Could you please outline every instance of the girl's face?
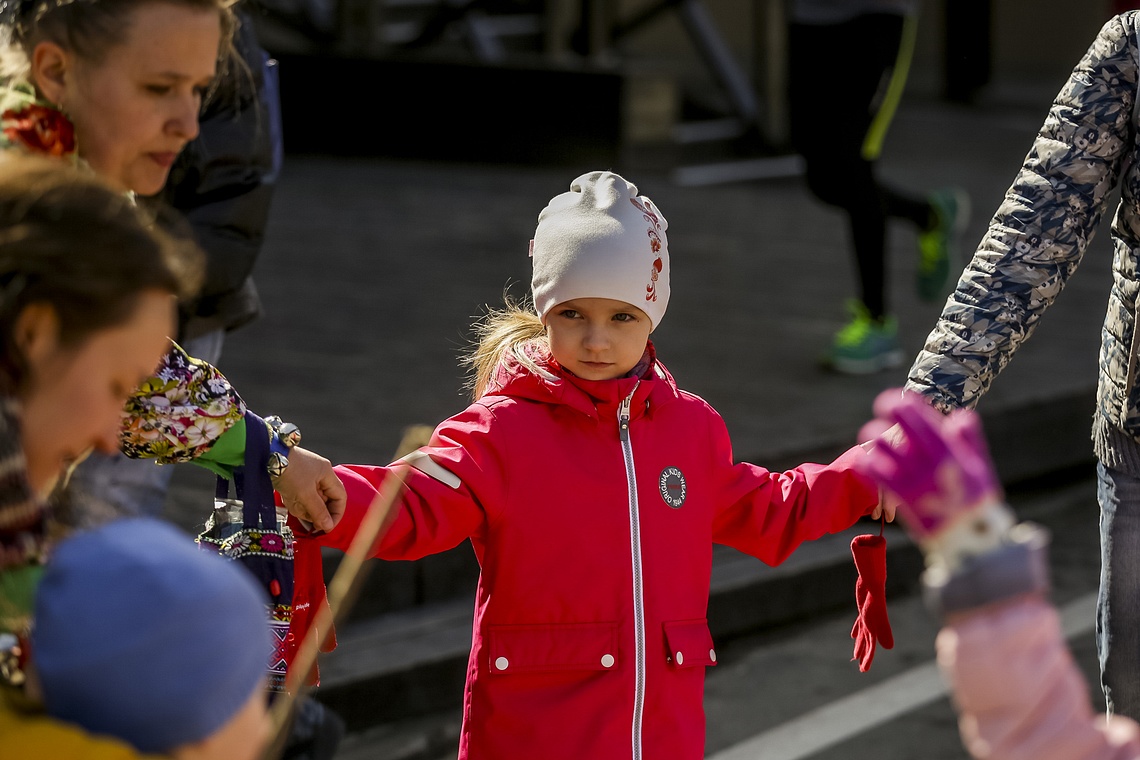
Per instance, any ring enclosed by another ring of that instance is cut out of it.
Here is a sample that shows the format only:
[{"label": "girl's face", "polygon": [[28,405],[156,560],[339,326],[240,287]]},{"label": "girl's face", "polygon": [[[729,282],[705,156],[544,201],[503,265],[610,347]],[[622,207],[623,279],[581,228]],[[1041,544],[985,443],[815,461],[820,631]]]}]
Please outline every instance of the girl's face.
[{"label": "girl's face", "polygon": [[60,343],[58,312],[46,303],[31,304],[18,316],[15,339],[28,365],[21,397],[23,406],[22,437],[29,481],[35,493],[45,496],[65,469],[93,449],[106,453],[118,452],[121,411],[128,394],[150,375],[169,346],[169,337],[175,328],[175,299],[169,292],[155,289],[141,292],[134,312],[121,324],[96,332],[77,345],[65,346]]},{"label": "girl's face", "polygon": [[602,298],[582,298],[564,302],[551,309],[546,318],[547,332],[552,354],[559,364],[580,378],[591,380],[605,380],[625,376],[640,360],[645,350],[652,327],[649,317],[640,309],[624,302]]},{"label": "girl's face", "polygon": [[[123,43],[109,48],[98,63],[79,58],[51,43],[40,43],[33,54],[33,78],[46,99],[59,104],[74,124],[79,152],[95,171],[122,188],[147,197],[161,191],[176,156],[199,132],[198,118],[203,94],[215,76],[221,33],[221,21],[218,11],[152,1],[133,10]],[[60,71],[43,68],[41,48],[45,45],[60,57]]]}]

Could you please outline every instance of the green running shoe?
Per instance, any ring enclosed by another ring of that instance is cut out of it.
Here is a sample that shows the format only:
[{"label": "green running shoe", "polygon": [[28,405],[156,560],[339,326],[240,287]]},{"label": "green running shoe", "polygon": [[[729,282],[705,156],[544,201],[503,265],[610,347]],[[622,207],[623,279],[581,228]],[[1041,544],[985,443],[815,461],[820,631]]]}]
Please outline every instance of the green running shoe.
[{"label": "green running shoe", "polygon": [[955,188],[944,188],[931,193],[929,201],[938,219],[937,223],[932,229],[920,232],[917,238],[919,257],[916,279],[917,292],[921,300],[928,302],[935,302],[945,297],[960,274],[963,265],[958,254],[958,242],[969,221],[969,196],[962,190]]},{"label": "green running shoe", "polygon": [[886,317],[880,320],[873,319],[863,304],[857,301],[850,301],[848,306],[852,314],[852,321],[837,333],[825,362],[831,369],[844,374],[868,374],[900,366],[905,358],[898,340],[896,320],[892,317]]}]

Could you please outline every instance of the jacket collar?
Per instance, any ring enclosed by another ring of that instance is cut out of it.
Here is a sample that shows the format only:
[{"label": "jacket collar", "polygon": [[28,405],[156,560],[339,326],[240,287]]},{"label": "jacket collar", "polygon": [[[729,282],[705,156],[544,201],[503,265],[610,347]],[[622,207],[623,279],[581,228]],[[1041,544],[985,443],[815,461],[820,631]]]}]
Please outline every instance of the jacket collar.
[{"label": "jacket collar", "polygon": [[636,419],[641,416],[651,407],[666,403],[676,397],[678,392],[672,376],[657,360],[654,346],[650,341],[641,361],[635,369],[640,375],[600,381],[585,380],[574,375],[560,366],[543,343],[531,344],[522,349],[538,369],[537,374],[509,353],[497,368],[495,377],[484,395],[500,395],[568,406],[593,418],[616,417],[618,404],[632,393],[631,418]]}]

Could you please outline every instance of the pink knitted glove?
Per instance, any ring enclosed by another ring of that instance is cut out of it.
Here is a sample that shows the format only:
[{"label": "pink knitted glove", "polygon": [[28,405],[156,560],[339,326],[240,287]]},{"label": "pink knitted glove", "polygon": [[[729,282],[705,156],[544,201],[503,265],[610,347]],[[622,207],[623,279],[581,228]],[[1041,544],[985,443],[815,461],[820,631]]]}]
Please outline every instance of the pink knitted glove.
[{"label": "pink knitted glove", "polygon": [[976,413],[962,409],[945,416],[934,409],[919,394],[892,389],[879,394],[874,404],[875,419],[860,432],[863,441],[887,425],[897,424],[902,436],[880,435],[866,457],[858,465],[863,472],[902,499],[898,512],[908,532],[920,542],[937,534],[956,518],[984,503],[1002,500],[1001,491]]}]

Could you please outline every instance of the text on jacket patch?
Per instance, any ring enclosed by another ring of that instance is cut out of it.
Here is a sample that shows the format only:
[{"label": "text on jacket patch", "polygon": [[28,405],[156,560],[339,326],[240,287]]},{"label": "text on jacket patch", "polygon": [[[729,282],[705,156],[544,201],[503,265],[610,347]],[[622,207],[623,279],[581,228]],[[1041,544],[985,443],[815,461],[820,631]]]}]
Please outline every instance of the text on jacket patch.
[{"label": "text on jacket patch", "polygon": [[659,491],[666,504],[675,509],[681,507],[685,500],[687,492],[686,481],[680,469],[673,467],[666,467],[662,472],[659,479]]}]

